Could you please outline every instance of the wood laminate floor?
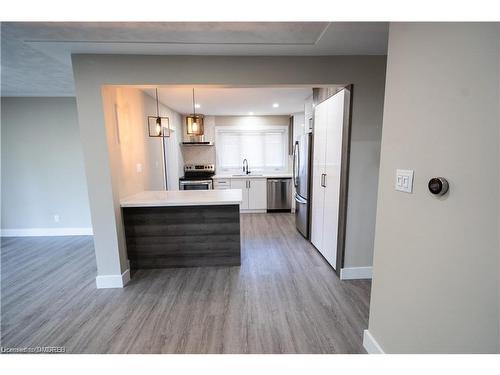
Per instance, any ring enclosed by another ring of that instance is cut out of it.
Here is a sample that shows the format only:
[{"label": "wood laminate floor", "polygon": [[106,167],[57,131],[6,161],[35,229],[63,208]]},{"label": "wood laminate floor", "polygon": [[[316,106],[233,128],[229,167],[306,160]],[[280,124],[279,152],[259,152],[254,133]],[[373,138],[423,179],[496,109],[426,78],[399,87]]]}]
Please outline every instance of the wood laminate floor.
[{"label": "wood laminate floor", "polygon": [[362,353],[362,331],[367,328],[371,282],[367,281],[340,281],[318,252],[295,231],[293,215],[287,214],[246,214],[241,216],[242,240],[242,267],[220,267],[144,270],[137,271],[124,289],[95,289],[96,268],[91,237],[2,238],[1,271],[1,346],[8,347],[63,346],[70,353]]}]

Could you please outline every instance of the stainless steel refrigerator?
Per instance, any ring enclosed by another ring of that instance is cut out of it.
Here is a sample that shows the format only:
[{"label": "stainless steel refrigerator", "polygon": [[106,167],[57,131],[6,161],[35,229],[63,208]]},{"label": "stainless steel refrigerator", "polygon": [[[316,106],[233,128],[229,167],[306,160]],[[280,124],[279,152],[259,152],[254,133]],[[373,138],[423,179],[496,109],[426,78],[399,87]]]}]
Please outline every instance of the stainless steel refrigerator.
[{"label": "stainless steel refrigerator", "polygon": [[296,226],[297,230],[306,238],[309,239],[309,228],[310,194],[310,162],[312,133],[302,135],[295,143],[293,151],[293,182],[295,189],[294,197],[296,206],[295,205]]}]

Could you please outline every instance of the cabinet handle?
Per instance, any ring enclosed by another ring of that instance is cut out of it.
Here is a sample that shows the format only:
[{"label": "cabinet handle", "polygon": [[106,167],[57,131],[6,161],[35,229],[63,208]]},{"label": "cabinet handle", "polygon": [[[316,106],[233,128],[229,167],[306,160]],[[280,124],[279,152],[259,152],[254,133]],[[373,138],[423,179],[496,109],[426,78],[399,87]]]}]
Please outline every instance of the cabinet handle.
[{"label": "cabinet handle", "polygon": [[251,182],[252,181],[248,180],[248,187],[250,190],[251,186]]},{"label": "cabinet handle", "polygon": [[322,174],[321,177],[321,186],[326,188],[326,174]]}]

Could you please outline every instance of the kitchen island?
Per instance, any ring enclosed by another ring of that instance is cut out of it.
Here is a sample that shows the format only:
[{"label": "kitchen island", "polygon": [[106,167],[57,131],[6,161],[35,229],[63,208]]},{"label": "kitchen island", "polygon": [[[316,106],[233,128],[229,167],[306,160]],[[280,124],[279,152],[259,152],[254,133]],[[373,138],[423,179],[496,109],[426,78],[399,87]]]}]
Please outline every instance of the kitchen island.
[{"label": "kitchen island", "polygon": [[241,265],[240,250],[240,204],[242,200],[242,193],[240,189],[228,189],[225,190],[144,191],[121,200],[128,256],[131,269],[214,266],[237,266]]}]

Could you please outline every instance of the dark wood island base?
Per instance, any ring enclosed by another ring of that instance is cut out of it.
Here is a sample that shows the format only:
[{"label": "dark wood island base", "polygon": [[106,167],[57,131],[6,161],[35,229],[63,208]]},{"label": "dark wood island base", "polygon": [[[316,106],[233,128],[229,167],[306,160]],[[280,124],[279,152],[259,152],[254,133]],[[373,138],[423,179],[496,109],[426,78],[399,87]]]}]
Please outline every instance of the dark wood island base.
[{"label": "dark wood island base", "polygon": [[190,267],[215,266],[237,266],[241,265],[240,248],[240,219],[239,204],[227,204],[223,205],[168,206],[154,207],[122,207],[128,256],[131,269]]}]

